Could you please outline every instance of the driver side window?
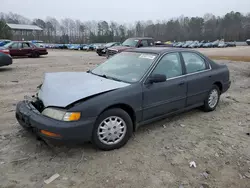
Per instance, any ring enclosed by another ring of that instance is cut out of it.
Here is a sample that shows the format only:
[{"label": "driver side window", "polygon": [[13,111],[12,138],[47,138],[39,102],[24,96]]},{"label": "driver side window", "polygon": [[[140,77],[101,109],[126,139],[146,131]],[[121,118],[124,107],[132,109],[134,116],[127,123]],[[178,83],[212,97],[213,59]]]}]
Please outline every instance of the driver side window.
[{"label": "driver side window", "polygon": [[162,74],[166,75],[167,80],[168,79],[173,78],[179,76],[181,76],[183,74],[182,70],[182,66],[179,54],[177,53],[172,53],[165,55],[159,62],[158,64],[154,70],[152,74]]},{"label": "driver side window", "polygon": [[14,43],[14,45],[13,43],[11,47],[14,49],[18,49],[21,48],[21,43]]}]

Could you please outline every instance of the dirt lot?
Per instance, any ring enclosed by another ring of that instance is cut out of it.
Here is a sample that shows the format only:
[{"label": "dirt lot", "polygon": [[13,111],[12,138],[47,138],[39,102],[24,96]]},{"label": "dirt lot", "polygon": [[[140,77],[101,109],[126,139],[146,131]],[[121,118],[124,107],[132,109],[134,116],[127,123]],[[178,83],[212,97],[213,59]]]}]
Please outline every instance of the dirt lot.
[{"label": "dirt lot", "polygon": [[[106,187],[113,188],[127,187],[136,188],[157,188],[164,187],[177,188],[181,187],[200,188],[224,187],[231,188],[245,188],[250,187],[250,136],[245,133],[250,133],[250,63],[241,62],[217,61],[229,65],[231,73],[232,86],[228,92],[221,97],[221,101],[216,111],[209,113],[205,113],[197,109],[141,128],[134,135],[125,147],[115,151],[105,152],[93,149],[91,143],[78,146],[48,146],[38,140],[19,126],[15,118],[15,106],[18,101],[23,99],[23,95],[31,95],[36,92],[36,88],[42,81],[44,72],[73,71],[84,71],[95,66],[106,59],[99,57],[94,53],[63,51],[50,51],[49,56],[37,59],[24,58],[16,59],[11,67],[0,68],[0,187],[11,188],[26,188],[54,187],[63,188],[71,187],[88,188],[102,188]],[[250,55],[250,48],[237,48],[231,49],[221,49],[221,56],[224,52],[237,55],[238,52]],[[43,181],[57,172],[61,176],[47,186]],[[209,55],[218,55],[218,49],[202,49],[203,52]],[[197,168],[189,168],[190,161],[196,161]]]}]

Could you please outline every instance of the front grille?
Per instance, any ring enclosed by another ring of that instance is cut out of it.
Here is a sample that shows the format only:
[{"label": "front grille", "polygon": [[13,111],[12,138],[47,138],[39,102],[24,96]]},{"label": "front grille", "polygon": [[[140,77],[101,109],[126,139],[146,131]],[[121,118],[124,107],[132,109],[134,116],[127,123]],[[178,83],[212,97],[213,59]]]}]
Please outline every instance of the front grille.
[{"label": "front grille", "polygon": [[108,56],[112,56],[118,53],[117,51],[113,50],[108,50]]}]

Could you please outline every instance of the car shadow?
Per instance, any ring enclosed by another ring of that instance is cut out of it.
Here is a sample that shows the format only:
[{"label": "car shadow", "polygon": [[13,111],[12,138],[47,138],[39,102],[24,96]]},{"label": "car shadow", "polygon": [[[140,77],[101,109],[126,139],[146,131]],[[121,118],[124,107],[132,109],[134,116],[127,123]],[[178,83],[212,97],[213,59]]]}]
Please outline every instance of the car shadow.
[{"label": "car shadow", "polygon": [[139,127],[135,134],[141,134],[150,129],[150,130],[159,129],[157,128],[164,126],[162,125],[166,125],[167,128],[167,125],[172,123],[180,121],[182,119],[184,119],[189,116],[194,116],[198,114],[196,113],[203,113],[201,109],[200,108],[197,108],[187,111],[172,115],[169,116],[161,119],[157,121],[147,124],[144,125]]},{"label": "car shadow", "polygon": [[26,56],[12,56],[13,59],[33,59],[46,58],[46,56],[41,56],[37,58],[34,58]]},{"label": "car shadow", "polygon": [[0,72],[10,71],[14,68],[11,67],[0,67]]}]

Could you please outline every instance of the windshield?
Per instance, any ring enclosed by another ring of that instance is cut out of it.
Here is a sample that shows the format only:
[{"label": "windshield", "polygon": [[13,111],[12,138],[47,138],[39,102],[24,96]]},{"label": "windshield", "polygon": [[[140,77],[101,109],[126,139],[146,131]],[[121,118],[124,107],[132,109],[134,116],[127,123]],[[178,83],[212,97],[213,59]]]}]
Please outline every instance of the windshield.
[{"label": "windshield", "polygon": [[12,42],[5,44],[4,47],[8,48],[14,43]]},{"label": "windshield", "polygon": [[104,46],[106,47],[110,47],[115,43],[108,43]]},{"label": "windshield", "polygon": [[139,40],[133,39],[129,39],[125,40],[122,44],[124,46],[132,47],[136,47],[137,44]]},{"label": "windshield", "polygon": [[123,52],[114,56],[103,63],[93,70],[92,69],[92,73],[101,76],[112,79],[131,83],[138,82],[142,77],[151,65],[156,57],[158,55],[154,54],[145,53],[127,52]]}]

